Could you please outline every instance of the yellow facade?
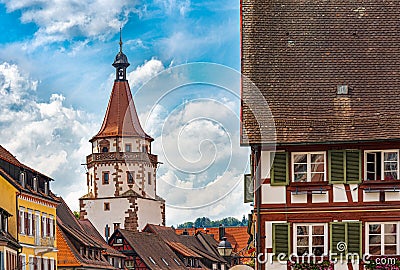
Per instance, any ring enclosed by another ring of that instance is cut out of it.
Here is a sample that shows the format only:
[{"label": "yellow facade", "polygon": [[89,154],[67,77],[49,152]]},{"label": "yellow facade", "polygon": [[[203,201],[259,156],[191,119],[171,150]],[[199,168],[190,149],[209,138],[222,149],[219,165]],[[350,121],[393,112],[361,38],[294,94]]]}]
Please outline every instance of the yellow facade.
[{"label": "yellow facade", "polygon": [[17,239],[17,219],[18,217],[16,207],[17,203],[16,199],[18,191],[16,187],[13,185],[3,177],[0,174],[0,189],[1,193],[0,200],[0,204],[1,208],[2,208],[12,215],[8,220],[8,230],[9,232],[13,237]]},{"label": "yellow facade", "polygon": [[[56,226],[56,203],[27,193],[23,193],[18,196],[18,208],[20,220],[18,225],[19,237],[19,241],[22,247],[21,257],[23,261],[21,269],[26,270],[56,270],[57,255]],[[27,217],[29,219],[25,221]]]}]

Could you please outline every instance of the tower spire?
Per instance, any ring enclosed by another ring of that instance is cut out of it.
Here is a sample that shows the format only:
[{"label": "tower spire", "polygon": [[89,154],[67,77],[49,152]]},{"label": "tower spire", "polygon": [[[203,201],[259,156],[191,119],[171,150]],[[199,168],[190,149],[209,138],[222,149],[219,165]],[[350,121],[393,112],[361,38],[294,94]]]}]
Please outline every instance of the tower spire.
[{"label": "tower spire", "polygon": [[122,54],[122,43],[123,45],[122,38],[122,30],[120,26],[120,39],[119,43],[120,47],[120,51]]},{"label": "tower spire", "polygon": [[119,45],[120,49],[118,53],[115,58],[114,63],[112,64],[116,69],[116,77],[115,81],[125,81],[126,79],[126,68],[130,65],[126,56],[122,51],[122,43],[123,45],[122,38],[122,30],[120,27],[120,36]]}]

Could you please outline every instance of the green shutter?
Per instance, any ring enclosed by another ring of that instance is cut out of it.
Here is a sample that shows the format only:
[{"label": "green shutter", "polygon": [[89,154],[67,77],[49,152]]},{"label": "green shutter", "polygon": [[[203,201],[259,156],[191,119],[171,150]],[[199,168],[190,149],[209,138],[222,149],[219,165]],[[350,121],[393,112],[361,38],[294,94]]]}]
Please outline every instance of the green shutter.
[{"label": "green shutter", "polygon": [[362,230],[362,223],[360,222],[351,222],[347,223],[347,249],[348,253],[355,254],[359,254],[357,255],[361,256],[362,250],[361,251],[362,245],[362,240],[361,236]]},{"label": "green shutter", "polygon": [[345,250],[342,251],[338,250],[338,244],[342,242],[342,243],[346,243],[346,224],[342,222],[334,222],[330,223],[331,248],[330,249],[332,253],[336,253],[337,255],[338,256],[345,253]]},{"label": "green shutter", "polygon": [[290,230],[289,223],[284,223],[280,224],[276,223],[272,223],[272,237],[274,258],[275,258],[280,254],[284,254],[288,255],[285,257],[287,260],[289,253],[290,255]]},{"label": "green shutter", "polygon": [[361,152],[356,150],[354,151],[348,151],[350,150],[346,151],[346,182],[349,183],[360,183],[361,181]]},{"label": "green shutter", "polygon": [[344,183],[345,179],[344,162],[345,158],[344,155],[344,151],[330,151],[328,152],[329,156],[329,182],[333,184],[340,183]]},{"label": "green shutter", "polygon": [[274,152],[276,153],[271,153],[271,158],[272,164],[270,173],[271,179],[271,185],[287,185],[289,181],[288,168],[288,153],[286,152]]}]

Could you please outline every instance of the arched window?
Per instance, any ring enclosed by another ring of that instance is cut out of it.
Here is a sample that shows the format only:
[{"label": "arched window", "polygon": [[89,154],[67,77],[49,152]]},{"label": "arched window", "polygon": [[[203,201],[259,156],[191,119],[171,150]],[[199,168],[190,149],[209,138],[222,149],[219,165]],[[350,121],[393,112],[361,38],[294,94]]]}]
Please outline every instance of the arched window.
[{"label": "arched window", "polygon": [[108,147],[102,147],[102,151],[103,153],[108,152]]}]

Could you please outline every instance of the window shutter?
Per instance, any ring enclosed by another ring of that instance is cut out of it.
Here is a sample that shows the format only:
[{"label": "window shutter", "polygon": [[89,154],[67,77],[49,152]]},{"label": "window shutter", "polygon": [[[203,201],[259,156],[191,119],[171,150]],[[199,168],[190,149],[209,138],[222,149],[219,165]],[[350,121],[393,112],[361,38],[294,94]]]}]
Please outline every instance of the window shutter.
[{"label": "window shutter", "polygon": [[272,223],[273,247],[273,253],[275,254],[275,258],[280,254],[286,254],[285,258],[287,259],[289,254],[290,254],[290,230],[289,223],[277,224],[279,223],[274,223],[273,225]]},{"label": "window shutter", "polygon": [[333,150],[328,152],[329,156],[329,182],[333,184],[340,183],[344,183],[345,179],[344,166],[344,151],[333,151]]},{"label": "window shutter", "polygon": [[330,249],[332,253],[336,253],[337,255],[335,256],[340,256],[340,254],[345,254],[346,250],[344,248],[341,252],[340,250],[342,249],[337,250],[341,242],[346,243],[346,224],[342,222],[332,222],[331,224],[330,222],[331,239],[330,244],[331,242],[331,247]]},{"label": "window shutter", "polygon": [[273,160],[270,173],[271,177],[271,185],[287,185],[289,181],[288,168],[288,153],[286,152],[274,152],[276,153],[271,153],[271,160]]},{"label": "window shutter", "polygon": [[361,152],[359,151],[346,151],[346,182],[349,183],[360,183],[361,181]]},{"label": "window shutter", "polygon": [[361,251],[362,245],[361,235],[362,231],[362,223],[360,222],[351,222],[347,223],[347,237],[348,235],[347,244],[347,249],[348,253],[357,254],[361,257],[362,249]]}]

